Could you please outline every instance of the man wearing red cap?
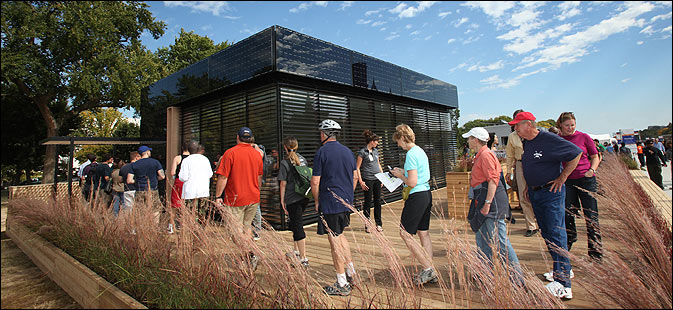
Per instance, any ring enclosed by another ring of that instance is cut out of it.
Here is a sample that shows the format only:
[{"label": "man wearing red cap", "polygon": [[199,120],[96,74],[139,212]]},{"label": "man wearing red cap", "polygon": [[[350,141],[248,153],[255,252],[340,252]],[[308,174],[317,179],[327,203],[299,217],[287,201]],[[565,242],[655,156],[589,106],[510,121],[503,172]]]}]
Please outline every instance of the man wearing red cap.
[{"label": "man wearing red cap", "polygon": [[[521,158],[523,171],[527,186],[524,196],[528,197],[532,205],[540,231],[547,245],[553,260],[553,273],[554,281],[545,286],[555,297],[572,299],[571,280],[571,266],[568,256],[559,253],[558,248],[567,251],[567,237],[565,229],[565,181],[576,167],[583,151],[574,144],[562,138],[558,135],[543,131],[537,129],[534,115],[529,112],[519,112],[509,125],[515,125],[515,131],[523,140],[524,151]],[[562,170],[562,163],[566,163],[564,168]]]}]

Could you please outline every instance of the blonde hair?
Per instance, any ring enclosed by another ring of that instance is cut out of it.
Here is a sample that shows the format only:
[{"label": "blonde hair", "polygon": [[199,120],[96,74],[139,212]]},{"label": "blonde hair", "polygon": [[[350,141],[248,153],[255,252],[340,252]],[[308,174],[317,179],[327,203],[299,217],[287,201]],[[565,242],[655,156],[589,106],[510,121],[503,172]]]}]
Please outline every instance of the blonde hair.
[{"label": "blonde hair", "polygon": [[393,133],[393,138],[396,142],[397,141],[401,139],[406,143],[415,143],[415,135],[413,131],[408,125],[404,124],[399,124],[401,125],[396,126],[396,130],[394,134]]},{"label": "blonde hair", "polygon": [[298,166],[300,165],[300,161],[296,151],[298,148],[298,142],[296,138],[292,136],[289,136],[283,139],[283,145],[287,148],[288,158],[292,164]]},{"label": "blonde hair", "polygon": [[576,119],[573,112],[562,112],[556,122],[556,126],[557,128],[561,128],[562,123],[568,120],[573,119],[571,120],[576,120]]}]

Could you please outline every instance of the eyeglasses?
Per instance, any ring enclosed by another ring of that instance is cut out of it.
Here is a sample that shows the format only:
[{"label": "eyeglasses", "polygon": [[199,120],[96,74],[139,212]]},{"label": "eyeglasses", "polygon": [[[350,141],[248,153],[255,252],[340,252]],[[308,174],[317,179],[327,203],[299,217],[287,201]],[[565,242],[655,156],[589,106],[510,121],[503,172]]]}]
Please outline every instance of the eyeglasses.
[{"label": "eyeglasses", "polygon": [[562,115],[573,115],[574,117],[574,113],[572,112],[563,112]]}]

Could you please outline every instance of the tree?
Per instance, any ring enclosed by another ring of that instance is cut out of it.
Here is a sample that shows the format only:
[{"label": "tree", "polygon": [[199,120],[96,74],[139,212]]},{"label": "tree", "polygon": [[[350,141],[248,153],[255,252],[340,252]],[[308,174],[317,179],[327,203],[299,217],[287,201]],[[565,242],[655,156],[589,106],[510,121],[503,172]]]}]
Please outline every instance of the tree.
[{"label": "tree", "polygon": [[[121,112],[113,108],[96,108],[96,109],[84,111],[79,114],[82,121],[82,126],[73,132],[74,136],[93,137],[113,137],[113,134],[122,124],[127,122],[123,117]],[[113,145],[85,145],[75,153],[75,157],[78,161],[83,162],[87,160],[86,158],[87,154],[93,153],[100,157],[105,154],[111,153],[113,149]]]},{"label": "tree", "polygon": [[160,60],[162,64],[162,77],[167,76],[184,68],[200,60],[204,59],[221,50],[231,45],[226,41],[216,44],[208,36],[203,37],[191,31],[186,33],[182,27],[179,36],[175,38],[174,44],[164,47],[158,48],[155,54]]},{"label": "tree", "polygon": [[500,125],[508,122],[512,120],[512,118],[508,116],[503,115],[497,117],[486,120],[481,119],[477,119],[467,122],[462,126],[458,128],[457,143],[458,148],[461,149],[467,144],[467,140],[461,136],[467,132],[471,129],[477,127],[485,127],[495,125]]},{"label": "tree", "polygon": [[[46,137],[56,136],[64,123],[77,116],[80,112],[99,107],[139,107],[141,89],[159,79],[159,65],[155,56],[140,43],[140,35],[146,30],[156,39],[163,35],[166,25],[162,22],[156,22],[146,3],[131,1],[28,2],[2,1],[2,45],[2,79],[16,85],[23,95],[38,108],[45,124]],[[48,145],[44,159],[44,171],[54,171],[56,147]],[[43,183],[53,182],[53,174],[44,173]]]}]

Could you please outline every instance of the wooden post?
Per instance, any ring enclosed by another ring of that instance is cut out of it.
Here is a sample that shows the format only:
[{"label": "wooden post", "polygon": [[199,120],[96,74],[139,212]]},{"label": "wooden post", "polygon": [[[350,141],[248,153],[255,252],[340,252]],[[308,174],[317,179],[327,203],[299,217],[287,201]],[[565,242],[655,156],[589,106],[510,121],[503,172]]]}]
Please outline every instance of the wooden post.
[{"label": "wooden post", "polygon": [[166,206],[170,205],[171,198],[171,194],[174,182],[170,175],[170,170],[172,165],[172,161],[175,156],[179,155],[180,149],[180,141],[181,137],[180,132],[180,125],[179,123],[181,111],[179,107],[172,106],[167,108],[167,125],[166,148]]}]

